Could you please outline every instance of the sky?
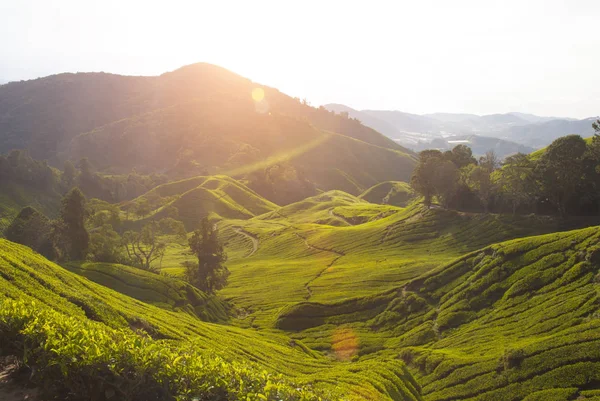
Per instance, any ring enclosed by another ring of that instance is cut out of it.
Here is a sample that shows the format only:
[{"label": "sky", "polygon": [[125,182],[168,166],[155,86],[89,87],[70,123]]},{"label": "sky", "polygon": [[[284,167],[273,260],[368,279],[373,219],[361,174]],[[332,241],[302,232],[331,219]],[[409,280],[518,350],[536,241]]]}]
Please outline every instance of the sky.
[{"label": "sky", "polygon": [[424,0],[354,1],[319,0],[170,1],[110,0],[0,0],[0,81],[30,79],[62,72],[102,71],[130,75],[157,75],[196,62],[210,62],[296,97],[305,98],[312,104],[341,103],[357,109],[399,110],[412,113],[451,112],[486,114],[516,111],[548,116],[583,118],[600,115],[600,0]]}]

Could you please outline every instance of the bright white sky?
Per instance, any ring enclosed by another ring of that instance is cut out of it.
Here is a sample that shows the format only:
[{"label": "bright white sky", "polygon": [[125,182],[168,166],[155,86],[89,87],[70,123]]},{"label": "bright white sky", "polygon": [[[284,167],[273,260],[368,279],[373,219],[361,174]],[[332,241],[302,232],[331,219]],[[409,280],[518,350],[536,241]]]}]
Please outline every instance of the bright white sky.
[{"label": "bright white sky", "polygon": [[281,0],[205,1],[153,0],[0,0],[0,81],[26,79],[68,71],[101,71],[133,75],[156,75],[191,63],[203,61],[220,65],[260,83],[275,87],[290,95],[308,99],[314,105],[337,102],[359,109],[393,109],[416,113],[439,112],[497,113],[517,111],[546,115],[584,118],[600,114],[600,0],[391,0],[387,1]]}]

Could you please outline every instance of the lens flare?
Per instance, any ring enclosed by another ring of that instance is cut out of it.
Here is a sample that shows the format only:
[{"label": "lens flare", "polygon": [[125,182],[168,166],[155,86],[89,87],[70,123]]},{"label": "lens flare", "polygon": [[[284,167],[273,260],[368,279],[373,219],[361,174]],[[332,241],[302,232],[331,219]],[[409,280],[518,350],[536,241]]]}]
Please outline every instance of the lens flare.
[{"label": "lens flare", "polygon": [[256,88],[252,90],[252,97],[255,102],[262,102],[265,96],[264,90],[261,88]]},{"label": "lens flare", "polygon": [[332,336],[332,348],[335,354],[338,359],[343,361],[347,361],[357,354],[359,347],[359,340],[353,330],[349,328],[337,328],[334,332]]}]

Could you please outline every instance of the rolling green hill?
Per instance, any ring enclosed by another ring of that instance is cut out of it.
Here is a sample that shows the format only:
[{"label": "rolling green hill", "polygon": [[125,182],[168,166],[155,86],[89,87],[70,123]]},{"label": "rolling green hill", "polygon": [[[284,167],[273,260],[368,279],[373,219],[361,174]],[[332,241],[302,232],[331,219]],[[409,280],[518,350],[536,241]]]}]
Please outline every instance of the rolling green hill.
[{"label": "rolling green hill", "polygon": [[227,176],[200,176],[192,178],[168,183],[159,186],[129,203],[124,206],[124,210],[135,211],[141,202],[148,205],[149,217],[142,216],[142,220],[168,217],[172,213],[172,208],[176,208],[176,217],[183,222],[188,230],[195,229],[203,217],[208,216],[219,219],[226,218],[247,219],[276,209],[278,206],[262,197],[241,183]]},{"label": "rolling green hill", "polygon": [[402,207],[407,206],[416,196],[413,190],[408,183],[404,182],[390,181],[379,183],[368,189],[360,195],[360,198],[372,203],[385,204]]},{"label": "rolling green hill", "polygon": [[[491,244],[519,237],[553,232],[593,223],[593,221],[574,220],[568,224],[549,217],[466,214],[439,209],[429,210],[419,205],[402,208],[364,203],[350,203],[351,206],[338,206],[344,200],[357,199],[338,193],[328,193],[322,202],[303,202],[286,206],[282,216],[276,211],[247,220],[229,220],[218,224],[229,255],[228,266],[231,272],[229,284],[221,293],[239,307],[250,311],[245,320],[246,324],[264,328],[276,326],[280,309],[306,301],[325,303],[340,302],[362,296],[369,296],[396,288],[421,275],[458,257]],[[329,209],[340,216],[345,207],[353,207],[365,216],[369,209],[370,217],[350,225],[329,214]],[[178,265],[169,266],[165,261],[164,266],[174,268]]]},{"label": "rolling green hill", "polygon": [[66,269],[84,277],[96,283],[143,302],[169,310],[184,311],[205,321],[216,322],[226,322],[229,318],[227,308],[218,297],[208,296],[186,282],[181,280],[148,272],[137,268],[116,264],[88,262],[90,263],[69,263],[65,265]]},{"label": "rolling green hill", "polygon": [[333,349],[336,343],[330,340],[337,327],[344,327],[360,339],[361,348],[358,355],[374,359],[396,355],[408,363],[421,386],[425,400],[546,400],[597,399],[600,380],[600,355],[597,351],[600,340],[598,314],[599,305],[598,276],[600,272],[600,235],[595,227],[578,230],[517,239],[492,245],[465,255],[386,292],[332,303],[304,302],[281,310],[277,323],[280,328],[297,332],[296,337],[315,349]]},{"label": "rolling green hill", "polygon": [[[45,368],[38,374],[57,379],[50,367],[53,360],[65,364],[61,357],[69,357],[63,371],[81,377],[94,377],[94,363],[102,363],[106,354],[115,368],[122,365],[130,369],[143,369],[142,360],[119,360],[130,353],[142,355],[159,368],[138,373],[153,377],[151,383],[165,379],[182,358],[196,358],[204,363],[180,372],[189,381],[170,387],[167,391],[198,387],[203,380],[212,380],[212,375],[224,378],[215,384],[234,399],[247,392],[249,399],[261,399],[257,394],[282,381],[282,397],[289,399],[312,399],[310,387],[298,391],[284,383],[290,380],[303,386],[313,382],[317,391],[345,393],[348,399],[420,399],[418,386],[411,378],[402,362],[392,359],[386,361],[350,363],[333,361],[309,350],[299,341],[292,341],[280,333],[264,333],[228,326],[203,322],[187,313],[170,311],[133,299],[69,272],[34,253],[28,248],[0,239],[0,330],[4,339],[11,341],[2,343],[2,352],[14,352],[17,344],[35,344],[36,337],[54,346],[57,352],[46,354],[43,348],[32,349],[30,358]],[[96,355],[72,345],[76,338],[84,340],[88,348],[96,346]],[[125,328],[131,328],[157,339],[167,339],[167,341],[144,340]],[[279,390],[272,390],[266,399],[278,399]],[[20,336],[18,331],[30,326],[32,331]],[[125,345],[133,347],[124,353],[116,348]],[[286,378],[267,376],[267,372],[280,373]],[[65,385],[74,385],[72,381],[63,378]],[[107,375],[113,380],[113,376],[101,370],[98,374]],[[110,340],[110,336],[121,339],[116,342]],[[20,302],[6,302],[12,299]]]}]

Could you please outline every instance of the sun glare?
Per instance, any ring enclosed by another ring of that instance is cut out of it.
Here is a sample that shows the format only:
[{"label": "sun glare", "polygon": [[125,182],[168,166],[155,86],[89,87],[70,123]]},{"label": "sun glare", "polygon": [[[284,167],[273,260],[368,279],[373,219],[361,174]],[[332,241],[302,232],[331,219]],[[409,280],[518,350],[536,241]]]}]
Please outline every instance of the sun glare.
[{"label": "sun glare", "polygon": [[252,92],[252,96],[253,100],[257,102],[261,102],[264,99],[265,95],[264,90],[261,88],[254,88]]}]

